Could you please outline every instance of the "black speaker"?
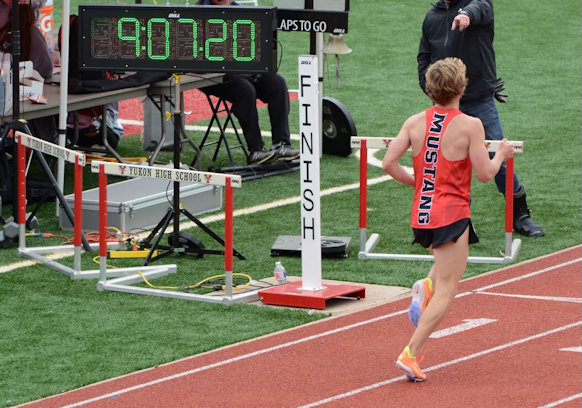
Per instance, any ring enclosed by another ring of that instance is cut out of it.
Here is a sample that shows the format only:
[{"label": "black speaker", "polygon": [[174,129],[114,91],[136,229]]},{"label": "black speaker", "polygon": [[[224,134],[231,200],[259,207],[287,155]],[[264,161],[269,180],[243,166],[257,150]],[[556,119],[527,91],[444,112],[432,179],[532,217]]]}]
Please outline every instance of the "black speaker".
[{"label": "black speaker", "polygon": [[349,156],[351,152],[350,138],[357,135],[355,124],[347,108],[340,102],[334,98],[324,97],[322,100],[322,138],[323,142],[322,151],[325,154],[335,155],[343,157]]},{"label": "black speaker", "polygon": [[183,248],[186,250],[180,254],[193,256],[197,258],[202,258],[205,252],[205,248],[203,244],[196,238],[190,234],[186,233],[182,231],[179,231],[178,245],[174,245],[173,238],[173,234],[169,234],[168,238],[168,242],[170,246]]}]

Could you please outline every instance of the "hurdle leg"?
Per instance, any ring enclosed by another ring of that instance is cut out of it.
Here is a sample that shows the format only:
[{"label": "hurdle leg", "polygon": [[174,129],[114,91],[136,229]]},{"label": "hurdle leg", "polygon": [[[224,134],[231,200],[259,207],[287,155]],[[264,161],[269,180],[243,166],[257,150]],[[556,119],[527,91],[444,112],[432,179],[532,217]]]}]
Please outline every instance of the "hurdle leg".
[{"label": "hurdle leg", "polygon": [[517,239],[513,240],[512,229],[513,231],[513,202],[514,180],[513,176],[514,168],[514,158],[510,158],[506,160],[506,164],[505,201],[506,199],[505,208],[505,258],[507,262],[512,261],[516,257],[521,245],[521,240]]},{"label": "hurdle leg", "polygon": [[360,151],[360,178],[359,182],[360,184],[359,207],[360,248],[360,253],[366,252],[367,228],[367,152],[366,141],[362,139]]},{"label": "hurdle leg", "polygon": [[107,176],[104,170],[104,165],[100,163],[99,168],[99,243],[100,241],[99,250],[99,255],[100,259],[99,266],[99,276],[98,289],[106,282],[107,262],[107,244],[106,240],[107,230]]},{"label": "hurdle leg", "polygon": [[19,248],[24,249],[26,245],[26,241],[25,237],[26,231],[26,168],[25,157],[26,151],[25,147],[21,142],[19,137],[17,151],[18,156],[17,169],[18,173],[17,180],[18,186],[17,190],[18,198],[17,200],[18,210],[19,238]]},{"label": "hurdle leg", "polygon": [[233,275],[233,194],[230,177],[227,177],[225,181],[225,205],[224,203],[225,211],[225,256],[224,260],[225,272],[225,281],[226,291],[225,293],[228,298],[232,297]]},{"label": "hurdle leg", "polygon": [[81,271],[81,263],[82,221],[82,195],[83,173],[83,168],[79,164],[79,158],[75,157],[74,178],[74,226],[74,269],[77,271]]}]

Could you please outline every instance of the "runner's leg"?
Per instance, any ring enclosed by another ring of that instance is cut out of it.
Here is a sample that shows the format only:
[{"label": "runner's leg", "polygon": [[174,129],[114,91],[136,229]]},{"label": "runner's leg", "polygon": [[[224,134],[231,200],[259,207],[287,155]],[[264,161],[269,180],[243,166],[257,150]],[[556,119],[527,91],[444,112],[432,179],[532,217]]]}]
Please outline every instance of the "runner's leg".
[{"label": "runner's leg", "polygon": [[436,328],[447,312],[455,296],[458,284],[466,268],[468,253],[468,244],[469,230],[467,229],[459,238],[456,242],[448,242],[433,249],[434,257],[435,261],[429,275],[435,284],[433,296],[421,316],[418,325],[413,334],[408,345],[413,356],[416,356],[418,351],[429,336]]}]

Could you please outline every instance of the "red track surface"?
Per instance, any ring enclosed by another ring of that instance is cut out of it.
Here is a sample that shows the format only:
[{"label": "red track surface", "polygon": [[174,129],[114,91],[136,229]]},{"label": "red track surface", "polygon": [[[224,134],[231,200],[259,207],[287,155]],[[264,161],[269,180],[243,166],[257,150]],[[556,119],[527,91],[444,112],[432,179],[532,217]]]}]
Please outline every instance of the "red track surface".
[{"label": "red track surface", "polygon": [[580,407],[582,399],[581,328],[582,281],[581,276],[582,247],[578,246],[552,255],[515,265],[461,282],[458,296],[439,330],[455,327],[470,319],[489,319],[494,320],[478,327],[428,340],[422,352],[427,356],[421,365],[429,378],[423,383],[409,383],[393,363],[409,338],[412,328],[406,315],[409,299],[404,299],[367,310],[307,325],[82,388],[25,405],[29,407],[165,407],[403,407],[426,406],[433,407]]},{"label": "red track surface", "polygon": [[[212,116],[212,112],[204,94],[198,90],[190,90],[184,92],[184,119],[186,123],[196,122],[201,120],[208,119]],[[125,100],[120,101],[119,115],[121,119],[125,119],[134,120],[139,122],[143,122],[143,109],[141,101],[137,98]],[[138,124],[124,124],[124,136],[128,136],[137,134],[141,132],[142,126]]]},{"label": "red track surface", "polygon": [[[212,118],[212,111],[207,101],[206,96],[200,91],[195,89],[183,92],[184,98],[184,119],[185,123],[190,123]],[[135,98],[120,101],[119,114],[121,119],[131,120],[143,123],[143,108],[142,103],[139,98]],[[142,128],[142,124],[124,124],[124,136],[129,136],[141,133]],[[291,92],[289,95],[291,101],[297,100],[298,96],[296,92]],[[257,108],[265,107],[266,105],[257,99]],[[217,98],[211,97],[215,105]],[[224,117],[225,112],[218,115]]]}]

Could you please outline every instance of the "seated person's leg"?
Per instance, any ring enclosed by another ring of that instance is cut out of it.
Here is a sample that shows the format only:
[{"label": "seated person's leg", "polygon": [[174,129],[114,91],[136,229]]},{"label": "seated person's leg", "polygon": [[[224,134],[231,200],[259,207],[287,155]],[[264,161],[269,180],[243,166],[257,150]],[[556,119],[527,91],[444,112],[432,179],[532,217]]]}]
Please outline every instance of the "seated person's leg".
[{"label": "seated person's leg", "polygon": [[254,88],[247,79],[236,74],[227,73],[224,77],[223,83],[218,84],[207,87],[201,89],[204,93],[224,99],[232,103],[231,111],[237,118],[241,126],[247,145],[249,152],[247,160],[248,164],[262,164],[271,162],[277,158],[275,152],[264,150],[264,144],[261,137],[257,110],[256,105],[256,93]]},{"label": "seated person's leg", "polygon": [[263,102],[268,104],[268,109],[270,118],[272,135],[272,149],[278,151],[279,155],[279,160],[292,160],[299,157],[299,150],[291,148],[289,125],[288,117],[290,110],[289,98],[287,85],[284,77],[279,74],[273,74],[267,73],[255,76],[251,82],[255,87],[258,98]]}]

